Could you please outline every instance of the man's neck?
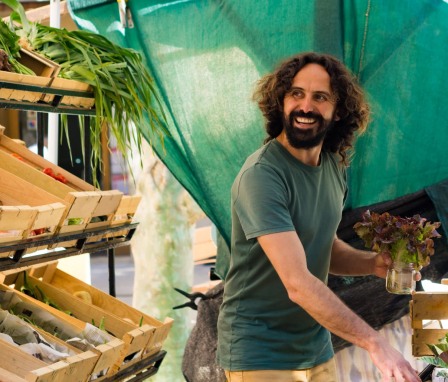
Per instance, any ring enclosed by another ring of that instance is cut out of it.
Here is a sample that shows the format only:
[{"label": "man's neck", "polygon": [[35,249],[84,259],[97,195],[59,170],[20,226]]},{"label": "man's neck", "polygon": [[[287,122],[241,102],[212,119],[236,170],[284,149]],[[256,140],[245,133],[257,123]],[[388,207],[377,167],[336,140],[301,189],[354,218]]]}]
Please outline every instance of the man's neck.
[{"label": "man's neck", "polygon": [[319,145],[312,148],[307,149],[301,148],[299,149],[291,146],[284,132],[282,132],[276,139],[290,154],[303,163],[310,166],[318,166],[320,163],[320,155],[322,148],[322,143]]}]

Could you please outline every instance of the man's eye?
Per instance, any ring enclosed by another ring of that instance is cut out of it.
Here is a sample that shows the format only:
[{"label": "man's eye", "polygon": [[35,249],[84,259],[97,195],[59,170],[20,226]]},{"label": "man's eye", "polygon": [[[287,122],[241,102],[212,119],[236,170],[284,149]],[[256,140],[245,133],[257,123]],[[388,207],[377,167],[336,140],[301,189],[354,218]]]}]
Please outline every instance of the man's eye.
[{"label": "man's eye", "polygon": [[299,98],[303,96],[303,92],[298,90],[295,90],[291,91],[291,96],[295,98]]},{"label": "man's eye", "polygon": [[328,100],[328,97],[322,94],[316,94],[314,97],[316,101],[323,102]]}]

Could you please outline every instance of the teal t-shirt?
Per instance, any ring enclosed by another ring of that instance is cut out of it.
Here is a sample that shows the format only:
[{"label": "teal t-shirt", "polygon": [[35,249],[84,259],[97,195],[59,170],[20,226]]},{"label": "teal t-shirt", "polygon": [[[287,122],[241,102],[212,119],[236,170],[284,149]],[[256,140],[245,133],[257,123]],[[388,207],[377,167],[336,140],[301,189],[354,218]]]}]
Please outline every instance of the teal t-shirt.
[{"label": "teal t-shirt", "polygon": [[319,166],[314,167],[306,165],[296,159],[277,141],[273,140],[251,155],[244,164],[232,187],[232,238],[230,266],[224,285],[224,296],[218,319],[218,344],[217,355],[220,366],[227,370],[305,369],[323,363],[333,356],[330,333],[299,306],[291,301],[278,275],[258,243],[257,237],[266,234],[296,230],[305,249],[308,267],[311,273],[326,283],[328,276],[332,243],[341,219],[346,192],[345,170],[332,154],[322,152]]}]

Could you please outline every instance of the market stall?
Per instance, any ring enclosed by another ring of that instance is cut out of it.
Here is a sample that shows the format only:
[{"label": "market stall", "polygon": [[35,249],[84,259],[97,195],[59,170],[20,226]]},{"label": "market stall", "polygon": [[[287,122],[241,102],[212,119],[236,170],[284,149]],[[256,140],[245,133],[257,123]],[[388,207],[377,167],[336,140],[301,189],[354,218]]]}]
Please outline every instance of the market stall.
[{"label": "market stall", "polygon": [[[2,127],[0,131],[1,180],[0,207],[0,323],[1,330],[0,345],[4,350],[0,357],[0,376],[3,381],[87,381],[94,379],[99,381],[142,380],[156,374],[166,354],[162,347],[173,323],[171,317],[160,320],[143,313],[58,269],[57,259],[106,250],[111,251],[128,243],[139,224],[133,218],[141,197],[126,195],[117,190],[101,190],[94,174],[82,179],[32,152],[22,144],[6,136]],[[85,126],[91,129],[110,123],[114,128],[131,120],[113,116],[104,111],[105,103],[99,104],[98,99],[106,97],[98,86],[75,80],[59,77],[61,65],[33,51],[19,48],[8,57],[20,57],[20,67],[32,70],[26,73],[17,72],[8,67],[0,72],[0,108],[33,110],[42,115],[49,113],[77,115],[84,117]],[[85,159],[85,168],[98,166],[98,147],[93,143]],[[115,97],[116,105],[106,105],[120,111]],[[142,95],[135,93],[136,100],[146,107],[138,98]],[[132,111],[125,118],[134,118]],[[119,142],[126,142],[128,136]]]}]

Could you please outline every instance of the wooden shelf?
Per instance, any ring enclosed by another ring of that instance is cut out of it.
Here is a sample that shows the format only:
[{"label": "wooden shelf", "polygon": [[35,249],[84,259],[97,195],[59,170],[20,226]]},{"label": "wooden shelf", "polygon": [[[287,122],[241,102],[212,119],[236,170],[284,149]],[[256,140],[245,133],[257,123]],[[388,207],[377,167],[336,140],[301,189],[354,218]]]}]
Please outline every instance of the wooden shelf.
[{"label": "wooden shelf", "polygon": [[[85,230],[81,232],[62,234],[53,237],[37,239],[27,239],[0,246],[0,253],[9,252],[14,254],[8,257],[0,258],[0,271],[11,269],[19,268],[51,261],[84,253],[94,253],[102,250],[106,250],[126,245],[133,235],[138,223],[119,225],[111,227]],[[62,249],[40,251],[23,255],[26,250],[31,250],[35,247],[46,246],[57,246],[58,243],[68,242],[75,241],[75,246]],[[92,237],[103,236],[107,234],[117,232],[124,230],[128,232],[125,236],[113,237],[96,242],[88,242],[88,239]]]},{"label": "wooden shelf", "polygon": [[[35,76],[29,76],[6,72],[0,72],[0,107],[4,108],[56,113],[82,115],[95,115],[96,111],[93,107],[81,107],[82,104],[94,99],[93,91],[87,89],[88,85],[77,81],[73,81],[60,78],[50,78]],[[64,104],[67,99],[73,100],[78,99],[80,105]],[[73,85],[73,89],[68,87]]]}]

